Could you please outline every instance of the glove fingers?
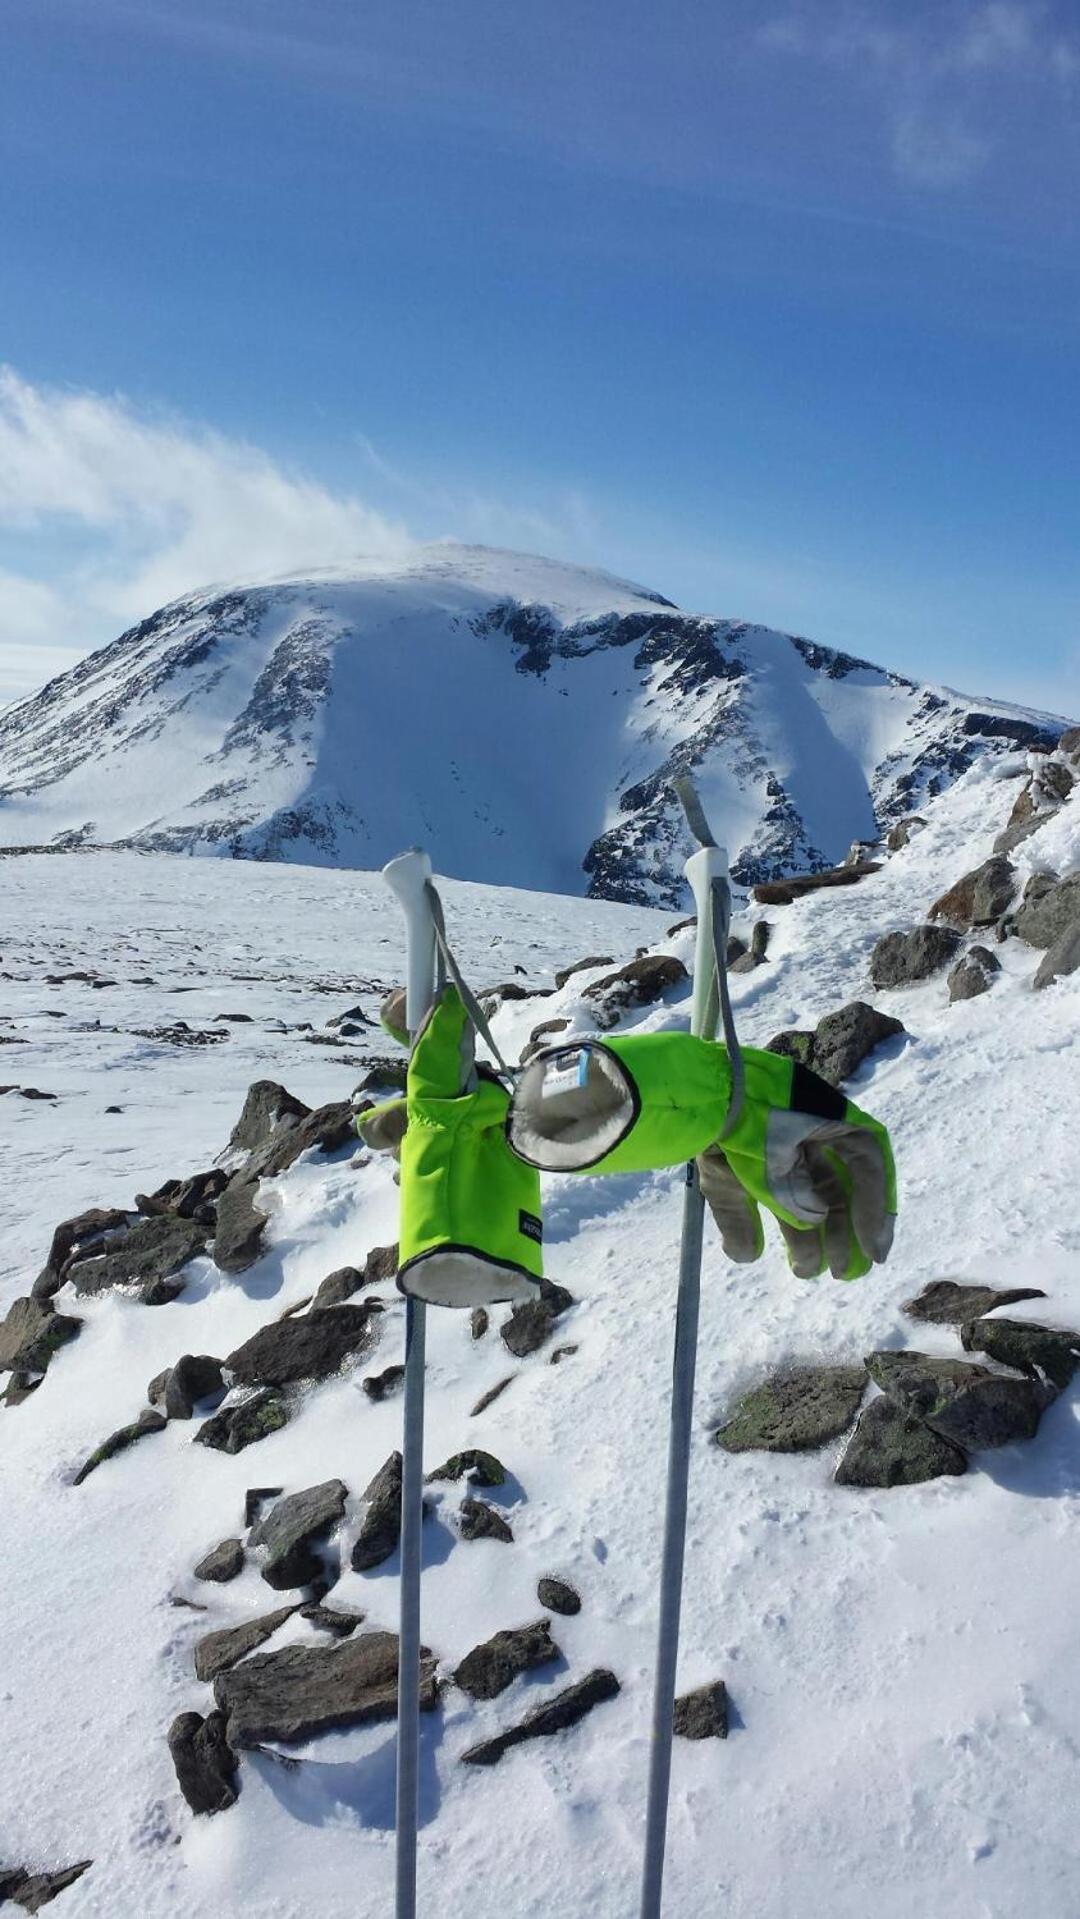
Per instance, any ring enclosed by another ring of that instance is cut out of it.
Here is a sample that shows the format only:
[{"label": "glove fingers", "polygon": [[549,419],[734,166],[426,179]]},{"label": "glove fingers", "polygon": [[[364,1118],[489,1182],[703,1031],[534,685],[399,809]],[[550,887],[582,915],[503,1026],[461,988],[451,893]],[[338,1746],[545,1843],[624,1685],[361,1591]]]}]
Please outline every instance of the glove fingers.
[{"label": "glove fingers", "polygon": [[794,1227],[778,1217],[777,1223],[786,1244],[789,1264],[796,1276],[805,1279],[817,1278],[825,1270],[826,1260],[822,1229]]},{"label": "glove fingers", "polygon": [[803,1149],[803,1155],[818,1198],[825,1211],[822,1236],[826,1258],[832,1275],[838,1278],[853,1276],[853,1256],[860,1252],[854,1239],[850,1205],[850,1180],[841,1164],[817,1137],[807,1141]]},{"label": "glove fingers", "polygon": [[764,1248],[764,1230],[758,1205],[733,1172],[724,1154],[717,1146],[712,1146],[696,1160],[701,1188],[720,1233],[725,1254],[735,1263],[751,1263],[760,1256]]},{"label": "glove fingers", "polygon": [[868,1129],[849,1126],[836,1129],[836,1136],[826,1141],[830,1150],[847,1174],[850,1187],[850,1206],[854,1233],[864,1253],[874,1262],[883,1263],[892,1245],[895,1216],[890,1209],[891,1185],[891,1168],[879,1135]]}]

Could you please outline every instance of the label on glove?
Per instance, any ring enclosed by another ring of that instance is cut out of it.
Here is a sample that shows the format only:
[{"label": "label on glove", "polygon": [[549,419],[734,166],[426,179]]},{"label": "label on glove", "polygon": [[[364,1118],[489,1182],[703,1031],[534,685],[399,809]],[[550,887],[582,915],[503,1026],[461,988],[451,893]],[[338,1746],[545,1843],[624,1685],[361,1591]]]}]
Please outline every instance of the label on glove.
[{"label": "label on glove", "polygon": [[588,1074],[588,1053],[582,1048],[570,1053],[559,1054],[546,1066],[542,1087],[542,1097],[546,1099],[585,1086]]}]

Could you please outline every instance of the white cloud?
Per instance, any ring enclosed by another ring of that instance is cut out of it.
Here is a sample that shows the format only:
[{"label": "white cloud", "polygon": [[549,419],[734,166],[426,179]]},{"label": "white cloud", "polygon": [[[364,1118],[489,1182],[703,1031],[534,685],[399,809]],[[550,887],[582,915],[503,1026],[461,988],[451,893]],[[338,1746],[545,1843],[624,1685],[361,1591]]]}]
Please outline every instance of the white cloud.
[{"label": "white cloud", "polygon": [[938,188],[958,185],[970,179],[981,170],[989,155],[989,143],[970,129],[957,117],[945,117],[924,108],[903,113],[896,122],[893,132],[893,157],[898,172],[915,184]]}]

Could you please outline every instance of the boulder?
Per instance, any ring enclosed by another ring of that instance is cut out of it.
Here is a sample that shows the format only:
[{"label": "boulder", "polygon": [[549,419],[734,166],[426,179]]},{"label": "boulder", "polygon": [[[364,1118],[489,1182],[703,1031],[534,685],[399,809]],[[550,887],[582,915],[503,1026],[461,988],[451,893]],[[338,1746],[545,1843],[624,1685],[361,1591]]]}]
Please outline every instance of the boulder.
[{"label": "boulder", "polygon": [[263,1248],[263,1236],[269,1215],[257,1206],[258,1181],[241,1171],[234,1174],[218,1201],[213,1251],[214,1263],[224,1272],[234,1274],[247,1270],[259,1257]]},{"label": "boulder", "polygon": [[288,1606],[235,1626],[211,1632],[197,1642],[194,1652],[195,1677],[207,1683],[262,1645],[293,1614],[295,1607]]},{"label": "boulder", "polygon": [[286,1590],[302,1586],[318,1578],[323,1570],[323,1561],[314,1547],[330,1535],[344,1516],[348,1487],[339,1479],[331,1479],[277,1501],[250,1531],[249,1548],[266,1548],[266,1556],[260,1567],[263,1579],[275,1590]]},{"label": "boulder", "polygon": [[59,1224],[54,1231],[46,1263],[31,1288],[34,1298],[51,1297],[63,1282],[68,1262],[98,1245],[107,1235],[125,1232],[131,1220],[126,1212],[113,1208],[91,1208]]},{"label": "boulder", "polygon": [[1015,917],[1015,931],[1022,940],[1037,949],[1048,950],[1080,921],[1080,872],[1059,880],[1048,874],[1036,874],[1029,880],[1022,904]]},{"label": "boulder", "polygon": [[561,1656],[560,1650],[551,1637],[550,1621],[544,1619],[532,1625],[500,1631],[473,1649],[459,1664],[454,1674],[456,1684],[473,1699],[489,1700],[499,1695],[522,1673],[559,1660]]},{"label": "boulder", "polygon": [[598,1705],[615,1697],[620,1692],[620,1685],[614,1674],[607,1669],[596,1669],[530,1712],[516,1725],[466,1751],[462,1756],[462,1763],[485,1766],[494,1764],[512,1747],[538,1737],[549,1736],[575,1725]]},{"label": "boulder", "polygon": [[225,1583],[238,1576],[243,1569],[245,1560],[244,1550],[240,1540],[236,1538],[229,1538],[222,1541],[205,1555],[194,1568],[194,1577],[202,1581],[217,1583]]},{"label": "boulder", "polygon": [[40,1873],[33,1873],[24,1868],[6,1868],[0,1865],[0,1905],[6,1900],[17,1906],[25,1913],[36,1914],[79,1879],[92,1865],[92,1860],[84,1860],[66,1868]]},{"label": "boulder", "polygon": [[920,815],[908,815],[898,821],[890,828],[886,837],[886,846],[890,852],[901,850],[907,845],[917,832],[925,827],[927,821]]},{"label": "boulder", "polygon": [[906,1416],[919,1419],[942,1438],[968,1451],[994,1448],[1035,1437],[1044,1408],[1056,1397],[1054,1389],[1035,1379],[1006,1377],[960,1360],[934,1358],[921,1353],[888,1351],[870,1354],[865,1362],[873,1380]]},{"label": "boulder", "polygon": [[833,1476],[837,1484],[863,1488],[884,1488],[922,1483],[946,1475],[962,1475],[967,1469],[967,1457],[961,1448],[938,1435],[918,1419],[905,1414],[890,1398],[883,1394],[871,1400],[861,1414],[857,1425]]},{"label": "boulder", "polygon": [[[739,975],[753,971],[764,962],[771,933],[771,924],[765,920],[758,920],[753,926],[749,949],[744,949],[732,955],[731,950],[732,940],[728,941],[727,965],[730,972]],[[741,940],[734,943],[741,947]]]},{"label": "boulder", "polygon": [[351,1099],[324,1104],[297,1121],[283,1121],[249,1164],[249,1171],[260,1176],[277,1176],[284,1172],[306,1151],[333,1152],[347,1144],[357,1145]]},{"label": "boulder", "polygon": [[976,998],[991,989],[995,976],[1001,972],[1000,961],[986,945],[975,944],[966,952],[948,974],[947,982],[950,1003]]},{"label": "boulder", "polygon": [[282,1120],[298,1121],[308,1116],[311,1109],[280,1084],[269,1080],[259,1080],[249,1087],[241,1115],[229,1139],[228,1151],[232,1153],[242,1152],[250,1154],[267,1143]]},{"label": "boulder", "polygon": [[397,1364],[389,1367],[379,1374],[366,1377],[362,1382],[363,1392],[374,1402],[379,1403],[399,1390],[403,1384],[405,1369],[403,1364]]},{"label": "boulder", "polygon": [[164,1303],[182,1288],[169,1286],[170,1280],[192,1259],[205,1250],[207,1239],[206,1229],[197,1221],[169,1215],[137,1220],[115,1249],[102,1253],[83,1253],[68,1263],[65,1273],[81,1296],[97,1294],[114,1286],[136,1286],[144,1304]]},{"label": "boulder", "polygon": [[941,896],[929,909],[929,919],[944,921],[962,932],[996,923],[1008,909],[1016,890],[1017,874],[1009,859],[996,853],[977,868],[966,874]]},{"label": "boulder", "polygon": [[800,1064],[810,1068],[813,1056],[815,1037],[814,1031],[810,1029],[783,1029],[768,1041],[765,1050],[793,1059]]},{"label": "boulder", "polygon": [[628,1011],[656,1003],[689,978],[686,967],[675,957],[645,954],[585,988],[582,996],[592,1010],[594,1021],[599,1030],[610,1030]]},{"label": "boulder", "polygon": [[151,1409],[145,1409],[135,1421],[122,1427],[110,1435],[95,1448],[75,1475],[71,1484],[80,1485],[102,1463],[130,1447],[146,1436],[164,1430],[167,1422],[163,1415]]},{"label": "boulder", "polygon": [[614,965],[614,956],[591,956],[579,960],[556,971],[555,976],[556,989],[560,989],[565,986],[570,978],[577,972],[607,965]]},{"label": "boulder", "polygon": [[508,1350],[516,1357],[524,1357],[539,1349],[551,1337],[558,1319],[575,1302],[568,1290],[549,1281],[541,1280],[539,1295],[516,1306],[499,1331]]},{"label": "boulder", "polygon": [[[187,1355],[182,1356],[169,1371],[165,1381],[162,1396],[166,1417],[170,1419],[190,1419],[196,1402],[223,1395],[225,1391],[221,1361],[210,1355]],[[156,1396],[151,1388],[147,1394],[153,1404]]]},{"label": "boulder", "polygon": [[730,1453],[757,1450],[788,1452],[814,1450],[841,1436],[854,1422],[868,1383],[864,1366],[799,1367],[778,1373],[739,1400],[730,1418],[714,1435],[715,1443]]},{"label": "boulder", "polygon": [[[325,1731],[395,1718],[397,1710],[398,1642],[394,1633],[378,1631],[353,1636],[333,1646],[291,1646],[254,1656],[219,1674],[214,1682],[215,1700],[226,1716],[228,1742],[235,1750],[271,1740],[297,1744]],[[421,1653],[420,1709],[432,1711],[437,1703],[436,1661],[429,1652]]]},{"label": "boulder", "polygon": [[194,1436],[195,1441],[213,1449],[235,1454],[286,1425],[290,1417],[289,1408],[282,1394],[271,1387],[247,1395],[241,1400],[226,1404],[202,1424]]},{"label": "boulder", "polygon": [[912,1319],[932,1323],[961,1325],[979,1318],[997,1308],[1046,1296],[1042,1290],[1030,1288],[998,1289],[986,1286],[967,1285],[952,1280],[944,1279],[928,1283],[917,1297],[903,1303],[902,1310]]},{"label": "boulder", "polygon": [[225,1716],[220,1712],[212,1712],[205,1718],[195,1711],[178,1715],[169,1730],[168,1743],[181,1792],[193,1812],[211,1814],[225,1810],[235,1804],[238,1794],[236,1785],[237,1761],[225,1738]]},{"label": "boulder", "polygon": [[27,1296],[14,1301],[0,1327],[0,1371],[44,1373],[58,1348],[77,1336],[83,1323],[80,1319],[55,1312],[46,1298]]},{"label": "boulder", "polygon": [[803,874],[753,885],[753,898],[760,904],[778,906],[787,905],[809,893],[820,890],[851,885],[880,870],[880,862],[864,861],[815,873]]},{"label": "boulder", "polygon": [[673,1715],[673,1730],[676,1735],[693,1740],[712,1738],[724,1739],[728,1736],[729,1724],[728,1694],[724,1680],[715,1680],[675,1699]]},{"label": "boulder", "polygon": [[274,1321],[263,1327],[225,1360],[225,1367],[239,1384],[284,1385],[303,1380],[321,1380],[340,1370],[347,1359],[370,1350],[375,1342],[373,1302],[326,1307],[294,1319]]},{"label": "boulder", "polygon": [[574,1588],[564,1581],[556,1577],[548,1575],[539,1579],[537,1589],[538,1602],[548,1610],[564,1616],[574,1616],[580,1612],[582,1603],[579,1595]]},{"label": "boulder", "polygon": [[479,1449],[468,1449],[449,1457],[444,1464],[427,1475],[427,1482],[456,1481],[465,1476],[469,1485],[490,1488],[504,1484],[506,1480],[506,1470],[501,1461],[492,1453]]},{"label": "boulder", "polygon": [[982,1353],[995,1362],[1011,1367],[1032,1377],[1043,1375],[1059,1390],[1067,1389],[1080,1367],[1080,1332],[1048,1328],[1037,1324],[1006,1319],[978,1319],[962,1324],[961,1341],[965,1351]]},{"label": "boulder", "polygon": [[814,1031],[811,1057],[807,1062],[815,1073],[837,1087],[852,1076],[877,1047],[887,1040],[905,1032],[902,1022],[861,1001],[854,1001],[823,1017]]},{"label": "boulder", "polygon": [[347,1266],[334,1270],[319,1285],[312,1301],[311,1311],[316,1312],[345,1303],[366,1284],[364,1275],[358,1268]]},{"label": "boulder", "polygon": [[1045,952],[1034,977],[1033,987],[1040,990],[1054,983],[1057,979],[1069,976],[1080,969],[1080,916],[1060,933],[1053,943]]},{"label": "boulder", "polygon": [[903,986],[928,978],[955,957],[961,944],[960,935],[949,927],[935,924],[886,934],[876,942],[870,957],[871,978],[875,987],[884,988]]},{"label": "boulder", "polygon": [[468,1542],[488,1538],[504,1543],[513,1543],[513,1532],[508,1523],[496,1509],[487,1503],[473,1498],[465,1498],[460,1509],[460,1531],[462,1539]]},{"label": "boulder", "polygon": [[393,1452],[368,1484],[362,1497],[366,1508],[360,1530],[352,1549],[351,1564],[355,1571],[368,1571],[381,1564],[396,1551],[400,1536],[401,1510],[402,1459],[401,1452]]}]

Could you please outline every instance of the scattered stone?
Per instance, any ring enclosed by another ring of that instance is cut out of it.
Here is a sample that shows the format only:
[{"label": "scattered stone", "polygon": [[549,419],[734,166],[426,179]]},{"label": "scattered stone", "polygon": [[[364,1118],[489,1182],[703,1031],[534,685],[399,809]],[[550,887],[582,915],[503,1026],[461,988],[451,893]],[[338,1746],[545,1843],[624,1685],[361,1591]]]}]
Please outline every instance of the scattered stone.
[{"label": "scattered stone", "polygon": [[575,1344],[563,1344],[553,1350],[549,1358],[549,1364],[554,1365],[560,1364],[564,1359],[577,1354],[579,1347]]},{"label": "scattered stone", "polygon": [[885,935],[877,941],[871,953],[870,968],[872,983],[879,988],[897,987],[926,979],[939,970],[955,957],[961,943],[959,934],[944,925],[925,925],[906,932],[893,932]]},{"label": "scattered stone", "polygon": [[3,1398],[3,1404],[13,1407],[22,1403],[32,1395],[42,1383],[43,1375],[22,1371],[13,1371],[10,1376]]},{"label": "scattered stone", "polygon": [[890,828],[886,838],[886,844],[889,851],[894,852],[903,849],[917,832],[925,827],[927,821],[920,815],[908,815],[897,822]]},{"label": "scattered stone", "polygon": [[1060,934],[1046,951],[1034,977],[1034,988],[1040,990],[1054,983],[1057,979],[1071,975],[1080,969],[1080,916]]},{"label": "scattered stone", "polygon": [[1032,1377],[1044,1376],[1059,1390],[1067,1389],[1080,1367],[1080,1333],[1071,1330],[1051,1329],[1037,1324],[1006,1319],[976,1319],[961,1326],[961,1342],[966,1352],[981,1352],[994,1361],[1009,1366]]},{"label": "scattered stone", "polygon": [[560,1650],[551,1637],[550,1621],[544,1619],[532,1625],[500,1631],[473,1649],[459,1664],[454,1674],[456,1684],[473,1699],[490,1700],[499,1695],[522,1673],[561,1659]]},{"label": "scattered stone", "polygon": [[482,1305],[472,1309],[470,1316],[470,1330],[471,1338],[475,1341],[485,1337],[489,1327],[489,1313]]},{"label": "scattered stone", "polygon": [[506,1470],[501,1461],[492,1453],[479,1449],[467,1449],[450,1457],[443,1465],[426,1476],[426,1483],[445,1481],[456,1481],[465,1476],[468,1485],[491,1488],[504,1484],[507,1477]]},{"label": "scattered stone", "polygon": [[258,1518],[264,1505],[281,1497],[285,1491],[282,1486],[264,1487],[248,1487],[245,1492],[244,1511],[244,1526],[250,1528]]},{"label": "scattered stone", "polygon": [[288,1606],[236,1626],[211,1632],[197,1642],[194,1652],[195,1674],[200,1681],[208,1682],[263,1644],[297,1609],[292,1606]]},{"label": "scattered stone", "polygon": [[364,1274],[356,1267],[346,1266],[331,1272],[318,1286],[312,1302],[312,1311],[317,1312],[345,1303],[366,1284]]},{"label": "scattered stone", "polygon": [[1015,929],[1020,938],[1037,949],[1049,950],[1080,921],[1080,872],[1061,880],[1050,874],[1036,874],[1029,880],[1022,904],[1016,916]]},{"label": "scattered stone", "polygon": [[79,1318],[56,1313],[46,1299],[27,1296],[14,1301],[0,1327],[0,1371],[44,1373],[58,1348],[77,1336],[83,1323]]},{"label": "scattered stone", "polygon": [[708,1683],[676,1699],[674,1703],[673,1730],[676,1735],[694,1740],[709,1738],[727,1739],[729,1727],[728,1696],[724,1680],[717,1680]]},{"label": "scattered stone", "polygon": [[215,1264],[224,1272],[234,1274],[247,1270],[260,1257],[268,1216],[256,1204],[258,1182],[242,1171],[235,1174],[218,1200],[213,1253]]},{"label": "scattered stone", "polygon": [[239,1575],[243,1569],[245,1561],[244,1549],[239,1538],[230,1538],[222,1541],[205,1555],[194,1568],[194,1577],[202,1581],[217,1583],[226,1583]]},{"label": "scattered stone", "polygon": [[628,1011],[657,1003],[668,993],[688,979],[687,968],[674,956],[645,955],[629,962],[615,972],[587,986],[582,996],[592,1007],[595,1024],[599,1030],[607,1030],[615,1026]]},{"label": "scattered stone", "polygon": [[574,1616],[581,1611],[581,1598],[574,1588],[564,1581],[554,1576],[543,1576],[538,1580],[537,1593],[539,1603],[549,1610],[564,1616]]},{"label": "scattered stone", "polygon": [[[750,947],[734,955],[730,952],[732,941],[729,938],[727,959],[728,971],[737,974],[743,974],[754,970],[764,962],[771,933],[771,924],[765,920],[758,920],[752,928]],[[736,945],[743,944],[737,940]]]},{"label": "scattered stone", "polygon": [[328,1607],[320,1601],[300,1606],[300,1615],[317,1628],[329,1632],[338,1638],[349,1637],[363,1622],[367,1615],[355,1611]]},{"label": "scattered stone", "polygon": [[46,1263],[32,1286],[32,1295],[37,1298],[51,1297],[63,1282],[68,1264],[83,1255],[92,1247],[99,1244],[107,1235],[126,1230],[130,1222],[128,1213],[114,1208],[91,1208],[59,1224],[54,1231]]},{"label": "scattered stone", "polygon": [[225,1715],[216,1710],[205,1718],[196,1712],[183,1713],[174,1720],[168,1735],[168,1744],[182,1794],[193,1812],[211,1814],[225,1810],[235,1804],[238,1795],[235,1782],[238,1762],[225,1737]]},{"label": "scattered stone", "polygon": [[286,1425],[290,1417],[289,1408],[282,1394],[271,1387],[254,1393],[233,1404],[227,1403],[201,1426],[194,1436],[195,1441],[230,1454],[235,1454]]},{"label": "scattered stone", "polygon": [[574,1302],[572,1295],[564,1288],[542,1279],[538,1297],[527,1300],[515,1307],[500,1329],[503,1342],[514,1357],[522,1358],[539,1349],[552,1335],[557,1321]]},{"label": "scattered stone", "polygon": [[374,1402],[381,1402],[400,1388],[404,1380],[405,1368],[402,1363],[386,1368],[382,1373],[366,1377],[362,1382],[363,1391]]},{"label": "scattered stone", "polygon": [[854,1001],[824,1017],[812,1032],[796,1029],[781,1032],[768,1042],[767,1050],[790,1057],[811,1069],[833,1086],[838,1086],[853,1075],[874,1050],[886,1040],[906,1031],[902,1022],[861,1001]]},{"label": "scattered stone", "polygon": [[266,1515],[251,1530],[248,1543],[250,1548],[265,1547],[268,1553],[260,1569],[265,1582],[276,1590],[285,1590],[306,1585],[321,1574],[324,1563],[315,1548],[316,1543],[327,1538],[343,1518],[349,1488],[339,1479],[332,1479],[277,1501]]},{"label": "scattered stone", "polygon": [[998,1289],[986,1286],[973,1286],[945,1279],[928,1283],[918,1296],[904,1303],[902,1309],[909,1317],[922,1322],[960,1325],[979,1318],[997,1308],[1014,1304],[1029,1299],[1047,1297],[1042,1290],[1030,1288]]},{"label": "scattered stone", "polygon": [[[221,1361],[209,1355],[189,1355],[182,1356],[168,1372],[162,1395],[166,1417],[170,1419],[191,1419],[196,1402],[223,1395],[225,1391]],[[154,1404],[155,1396],[152,1388],[147,1395]]]},{"label": "scattered stone", "polygon": [[355,1146],[354,1115],[351,1099],[329,1103],[312,1111],[303,1119],[281,1123],[267,1144],[251,1162],[250,1171],[261,1176],[278,1176],[289,1168],[304,1152],[315,1149],[325,1153],[333,1152],[347,1144]]},{"label": "scattered stone", "polygon": [[795,1368],[778,1373],[739,1400],[732,1415],[714,1435],[715,1443],[729,1453],[757,1450],[784,1452],[814,1450],[841,1436],[854,1422],[866,1388],[866,1370],[862,1365]]},{"label": "scattered stone", "polygon": [[259,1080],[249,1087],[241,1115],[230,1137],[228,1148],[230,1152],[252,1153],[267,1143],[280,1123],[288,1118],[297,1121],[307,1117],[311,1109],[288,1092],[281,1084],[268,1080]]},{"label": "scattered stone", "polygon": [[968,1450],[994,1448],[1035,1437],[1043,1411],[1056,1395],[1054,1389],[1035,1379],[1006,1377],[960,1360],[940,1359],[917,1353],[888,1351],[871,1354],[865,1361],[873,1379],[905,1415],[920,1419],[943,1439]]},{"label": "scattered stone", "polygon": [[234,1379],[243,1384],[283,1385],[303,1380],[321,1380],[340,1370],[348,1358],[370,1350],[375,1342],[372,1308],[374,1301],[357,1305],[345,1304],[313,1311],[298,1319],[275,1321],[263,1327],[225,1360],[225,1366]]},{"label": "scattered stone", "polygon": [[90,1455],[73,1478],[72,1485],[80,1485],[101,1464],[128,1448],[146,1436],[164,1430],[167,1422],[164,1416],[153,1410],[147,1409],[140,1414],[137,1420],[119,1429],[106,1438]]},{"label": "scattered stone", "polygon": [[[294,1744],[331,1729],[363,1725],[397,1717],[398,1640],[393,1633],[378,1631],[355,1636],[330,1647],[296,1645],[257,1655],[218,1675],[214,1683],[215,1700],[227,1717],[228,1742],[235,1750],[271,1740]],[[429,1652],[421,1652],[420,1708],[429,1712],[437,1705],[436,1661]]]},{"label": "scattered stone", "polygon": [[753,887],[753,898],[760,904],[778,906],[787,905],[813,891],[851,885],[880,870],[879,862],[864,861],[857,864],[845,865],[817,873],[798,875],[779,880],[760,883]]},{"label": "scattered stone", "polygon": [[44,1873],[31,1873],[23,1868],[0,1868],[0,1904],[7,1900],[27,1913],[35,1914],[81,1877],[94,1861],[84,1860],[66,1868]]},{"label": "scattered stone", "polygon": [[460,1535],[468,1543],[485,1537],[505,1543],[513,1543],[513,1533],[511,1527],[497,1510],[485,1502],[467,1497],[460,1507]]},{"label": "scattered stone", "polygon": [[[132,1029],[133,1036],[141,1037],[160,1045],[171,1045],[177,1047],[205,1047],[228,1041],[230,1033],[211,1029],[193,1029],[183,1019],[171,1023],[148,1029]],[[172,988],[174,992],[182,989]]]},{"label": "scattered stone", "polygon": [[583,970],[593,969],[606,965],[614,965],[614,956],[591,956],[579,960],[555,972],[555,989],[562,989],[574,974]]},{"label": "scattered stone", "polygon": [[990,949],[983,945],[975,944],[967,951],[949,973],[947,981],[950,1003],[980,996],[992,988],[994,977],[1001,972],[1000,962]]},{"label": "scattered stone", "polygon": [[967,1457],[961,1448],[938,1435],[918,1419],[905,1414],[889,1397],[883,1394],[871,1400],[863,1412],[833,1476],[837,1484],[863,1488],[884,1488],[922,1483],[946,1475],[962,1475],[967,1469]]},{"label": "scattered stone", "polygon": [[505,1391],[513,1382],[516,1375],[508,1375],[487,1390],[477,1401],[471,1410],[470,1417],[477,1417],[489,1408]]},{"label": "scattered stone", "polygon": [[169,1216],[141,1219],[132,1226],[115,1250],[80,1255],[66,1265],[64,1277],[72,1280],[79,1295],[94,1295],[114,1286],[136,1286],[144,1304],[166,1303],[166,1297],[175,1297],[176,1290],[167,1285],[170,1279],[206,1248],[206,1230],[198,1221]]},{"label": "scattered stone", "polygon": [[463,1763],[474,1765],[490,1765],[495,1763],[512,1747],[537,1737],[550,1735],[575,1725],[596,1706],[615,1697],[620,1692],[620,1685],[614,1674],[607,1669],[596,1669],[529,1713],[516,1725],[463,1753]]},{"label": "scattered stone", "polygon": [[962,932],[996,923],[1008,909],[1016,890],[1017,874],[1010,861],[1001,854],[995,854],[972,871],[966,874],[949,889],[929,908],[929,920],[942,920]]},{"label": "scattered stone", "polygon": [[394,1451],[368,1484],[362,1497],[366,1508],[360,1531],[352,1549],[351,1564],[355,1571],[368,1571],[383,1563],[397,1548],[400,1536],[401,1509],[402,1454]]}]

